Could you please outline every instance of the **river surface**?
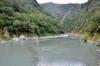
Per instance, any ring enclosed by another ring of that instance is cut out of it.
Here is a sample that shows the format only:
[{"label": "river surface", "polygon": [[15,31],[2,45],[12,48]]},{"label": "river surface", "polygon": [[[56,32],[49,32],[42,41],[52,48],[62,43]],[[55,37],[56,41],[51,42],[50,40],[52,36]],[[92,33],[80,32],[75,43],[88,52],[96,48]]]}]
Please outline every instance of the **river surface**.
[{"label": "river surface", "polygon": [[0,66],[99,66],[97,65],[98,57],[98,52],[97,54],[95,46],[81,42],[80,41],[79,39],[63,38],[53,38],[55,39],[42,40],[42,39],[37,41],[37,40],[35,41],[31,39],[27,40],[22,40],[15,42],[17,41],[10,41],[6,43],[2,44],[0,44]]}]

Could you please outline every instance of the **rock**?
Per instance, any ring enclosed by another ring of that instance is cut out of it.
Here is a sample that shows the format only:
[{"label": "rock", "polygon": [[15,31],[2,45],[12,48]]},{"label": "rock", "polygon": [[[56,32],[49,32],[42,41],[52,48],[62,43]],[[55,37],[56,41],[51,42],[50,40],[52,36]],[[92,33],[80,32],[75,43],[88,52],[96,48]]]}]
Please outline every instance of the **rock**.
[{"label": "rock", "polygon": [[22,35],[18,38],[21,40],[26,40],[27,38],[23,35]]},{"label": "rock", "polygon": [[13,40],[15,41],[19,41],[20,39],[16,37],[14,37]]},{"label": "rock", "polygon": [[95,44],[98,46],[100,46],[100,39],[99,39],[95,41]]},{"label": "rock", "polygon": [[97,50],[99,53],[100,51],[99,49],[98,49]]},{"label": "rock", "polygon": [[6,43],[6,41],[1,41],[0,43]]}]

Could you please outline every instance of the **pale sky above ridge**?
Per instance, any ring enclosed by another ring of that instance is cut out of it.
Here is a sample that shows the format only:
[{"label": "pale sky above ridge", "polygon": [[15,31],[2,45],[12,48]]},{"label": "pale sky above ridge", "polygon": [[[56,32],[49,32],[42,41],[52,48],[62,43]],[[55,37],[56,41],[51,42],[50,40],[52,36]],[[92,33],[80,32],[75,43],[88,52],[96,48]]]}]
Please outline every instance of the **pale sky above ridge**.
[{"label": "pale sky above ridge", "polygon": [[55,3],[62,4],[75,3],[81,3],[79,4],[87,2],[89,0],[37,0],[37,2],[41,4],[44,3],[51,2]]}]

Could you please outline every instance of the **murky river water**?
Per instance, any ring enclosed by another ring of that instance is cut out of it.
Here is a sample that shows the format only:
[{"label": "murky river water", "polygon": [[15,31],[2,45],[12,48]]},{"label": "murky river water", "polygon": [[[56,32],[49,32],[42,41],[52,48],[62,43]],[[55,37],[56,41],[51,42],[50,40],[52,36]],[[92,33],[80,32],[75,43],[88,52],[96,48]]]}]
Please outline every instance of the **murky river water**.
[{"label": "murky river water", "polygon": [[96,51],[95,46],[88,44],[82,43],[81,44],[79,39],[58,38],[54,38],[54,39],[45,40],[37,42],[32,40],[33,39],[28,40],[24,40],[23,42],[23,40],[15,42],[14,41],[10,41],[4,44],[1,44],[0,47],[0,66],[98,66],[97,63],[98,58],[97,55],[98,55]]}]

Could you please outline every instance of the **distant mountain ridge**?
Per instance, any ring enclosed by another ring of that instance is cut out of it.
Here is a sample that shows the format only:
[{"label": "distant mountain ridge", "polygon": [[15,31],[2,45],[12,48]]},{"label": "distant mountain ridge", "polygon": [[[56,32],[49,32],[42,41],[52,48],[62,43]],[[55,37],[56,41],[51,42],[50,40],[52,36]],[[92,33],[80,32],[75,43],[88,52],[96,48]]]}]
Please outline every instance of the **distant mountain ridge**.
[{"label": "distant mountain ridge", "polygon": [[58,4],[50,2],[48,3],[41,4],[41,7],[43,7],[45,11],[46,11],[56,18],[59,19],[63,18],[63,16],[67,13],[71,15],[77,15],[79,12],[81,8],[80,4]]},{"label": "distant mountain ridge", "polygon": [[58,24],[60,22],[61,25],[62,23],[63,29],[66,33],[67,32],[71,32],[75,31],[75,30],[77,23],[77,19],[81,10],[81,4],[70,4],[72,3],[66,4],[58,4],[49,2],[49,3],[40,4],[40,6],[44,8],[44,10],[51,14],[57,21],[58,19]]}]

